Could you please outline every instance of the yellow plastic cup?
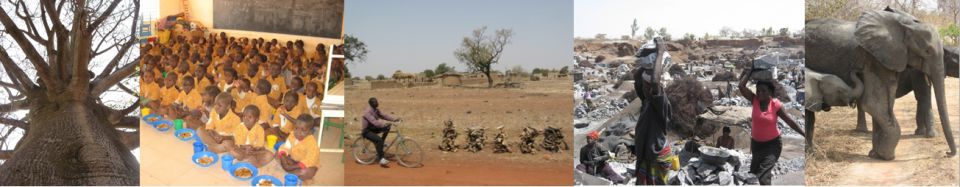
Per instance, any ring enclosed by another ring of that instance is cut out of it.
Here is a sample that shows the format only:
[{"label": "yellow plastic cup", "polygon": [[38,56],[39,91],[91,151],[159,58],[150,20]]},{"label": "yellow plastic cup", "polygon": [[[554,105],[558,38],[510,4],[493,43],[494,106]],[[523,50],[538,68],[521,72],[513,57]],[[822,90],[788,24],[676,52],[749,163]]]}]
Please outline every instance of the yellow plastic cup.
[{"label": "yellow plastic cup", "polygon": [[678,171],[680,168],[680,161],[678,157],[676,156],[671,156],[672,165],[671,169],[675,171]]},{"label": "yellow plastic cup", "polygon": [[150,115],[151,113],[151,109],[149,108],[142,108],[141,111],[142,115],[145,116]]},{"label": "yellow plastic cup", "polygon": [[275,135],[269,135],[265,138],[267,139],[267,144],[268,148],[273,148],[277,142],[278,137]]}]

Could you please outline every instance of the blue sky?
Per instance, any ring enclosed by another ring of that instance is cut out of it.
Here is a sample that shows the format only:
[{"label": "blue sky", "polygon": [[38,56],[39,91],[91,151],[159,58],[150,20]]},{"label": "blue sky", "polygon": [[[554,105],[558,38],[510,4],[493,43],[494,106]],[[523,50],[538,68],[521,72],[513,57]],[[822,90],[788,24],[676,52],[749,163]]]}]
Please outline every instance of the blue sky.
[{"label": "blue sky", "polygon": [[526,0],[522,1],[508,0],[475,1],[445,0],[411,0],[399,1],[379,0],[345,1],[345,33],[355,36],[368,45],[369,52],[366,61],[362,63],[354,63],[348,66],[353,76],[358,76],[383,74],[388,76],[396,70],[411,72],[420,72],[426,69],[432,69],[442,62],[455,66],[458,71],[466,70],[466,66],[456,60],[453,53],[459,46],[463,37],[471,34],[472,30],[487,25],[489,34],[500,28],[513,29],[514,36],[511,44],[507,45],[500,62],[494,65],[494,69],[503,71],[516,65],[521,65],[528,70],[535,68],[559,68],[571,64],[572,54],[573,19],[573,2],[569,0]]},{"label": "blue sky", "polygon": [[632,22],[636,18],[641,29],[636,35],[642,35],[642,31],[647,27],[659,28],[666,27],[669,33],[676,38],[680,38],[685,33],[691,33],[701,37],[706,31],[715,36],[724,25],[736,31],[741,31],[746,28],[757,30],[764,28],[773,27],[775,31],[786,26],[792,32],[798,31],[804,27],[804,10],[805,6],[803,0],[708,0],[660,0],[656,1],[606,0],[576,0],[575,5],[575,37],[593,37],[599,33],[606,33],[608,38],[618,38],[623,35],[629,35]]}]

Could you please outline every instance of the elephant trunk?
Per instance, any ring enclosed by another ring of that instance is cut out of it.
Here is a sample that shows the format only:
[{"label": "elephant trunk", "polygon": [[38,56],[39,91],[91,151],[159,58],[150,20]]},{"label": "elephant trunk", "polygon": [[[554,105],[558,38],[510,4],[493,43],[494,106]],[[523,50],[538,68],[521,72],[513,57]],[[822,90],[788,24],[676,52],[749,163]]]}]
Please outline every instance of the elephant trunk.
[{"label": "elephant trunk", "polygon": [[[853,87],[851,95],[852,95],[851,98],[855,98],[859,99],[863,93],[864,89],[863,83],[860,77],[858,76],[856,71],[850,73],[850,75],[853,82]],[[852,100],[848,105],[851,106],[855,105],[857,102],[856,100]]]},{"label": "elephant trunk", "polygon": [[956,143],[954,141],[953,132],[950,125],[948,111],[947,111],[949,106],[947,106],[944,85],[944,81],[945,77],[942,68],[939,74],[934,73],[932,74],[928,74],[928,79],[931,81],[934,88],[934,92],[936,97],[937,105],[938,110],[943,129],[944,136],[948,144],[950,150],[947,154],[950,156],[956,155],[957,151],[956,147]]}]

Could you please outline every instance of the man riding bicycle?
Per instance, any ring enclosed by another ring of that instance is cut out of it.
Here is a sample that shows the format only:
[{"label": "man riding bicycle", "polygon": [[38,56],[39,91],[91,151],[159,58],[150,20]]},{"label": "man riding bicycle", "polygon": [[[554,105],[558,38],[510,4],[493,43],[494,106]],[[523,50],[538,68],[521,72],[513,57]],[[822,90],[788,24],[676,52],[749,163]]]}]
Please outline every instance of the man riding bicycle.
[{"label": "man riding bicycle", "polygon": [[387,167],[389,161],[384,158],[384,143],[392,125],[391,123],[385,123],[379,120],[383,120],[393,122],[399,122],[401,118],[395,118],[385,114],[378,109],[379,104],[376,98],[372,97],[367,101],[370,107],[363,115],[362,129],[362,136],[375,144],[377,155],[377,159],[381,162],[379,162],[382,167]]}]

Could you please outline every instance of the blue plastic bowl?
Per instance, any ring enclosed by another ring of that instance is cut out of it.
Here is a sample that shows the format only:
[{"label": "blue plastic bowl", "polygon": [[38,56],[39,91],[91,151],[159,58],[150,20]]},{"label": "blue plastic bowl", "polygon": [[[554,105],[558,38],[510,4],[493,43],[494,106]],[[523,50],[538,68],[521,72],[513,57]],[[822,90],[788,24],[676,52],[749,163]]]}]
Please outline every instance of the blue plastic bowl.
[{"label": "blue plastic bowl", "polygon": [[[176,130],[173,134],[176,138],[182,141],[188,141],[195,140],[196,138],[196,131],[192,129],[184,128],[183,128],[179,130]],[[185,138],[179,135],[183,133],[190,133],[190,136]]]},{"label": "blue plastic bowl", "polygon": [[[258,169],[253,165],[248,162],[239,162],[232,164],[229,174],[235,178],[241,180],[248,180],[258,175]],[[252,173],[251,177],[244,178],[238,177],[236,176],[234,171],[241,168],[245,168],[250,169]]]},{"label": "blue plastic bowl", "polygon": [[[154,124],[155,129],[156,129],[162,132],[165,132],[173,128],[174,123],[172,121],[168,120],[159,120],[159,124],[158,122],[155,126]],[[164,127],[160,127],[164,125],[166,126]]]},{"label": "blue plastic bowl", "polygon": [[276,186],[282,186],[283,184],[280,179],[277,178],[272,176],[266,175],[262,175],[252,178],[251,182],[251,186],[257,186],[258,183],[262,180],[271,180],[275,187]]},{"label": "blue plastic bowl", "polygon": [[[215,164],[218,160],[219,156],[214,153],[209,151],[205,151],[196,153],[192,156],[192,162],[201,167],[208,167]],[[197,162],[197,160],[204,156],[208,156],[213,158],[213,160],[211,163],[204,165]]]},{"label": "blue plastic bowl", "polygon": [[[162,118],[160,115],[156,114],[152,114],[142,117],[142,120],[148,124],[152,126],[154,126],[158,124],[162,119]],[[152,118],[153,120],[148,120]]]}]

